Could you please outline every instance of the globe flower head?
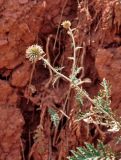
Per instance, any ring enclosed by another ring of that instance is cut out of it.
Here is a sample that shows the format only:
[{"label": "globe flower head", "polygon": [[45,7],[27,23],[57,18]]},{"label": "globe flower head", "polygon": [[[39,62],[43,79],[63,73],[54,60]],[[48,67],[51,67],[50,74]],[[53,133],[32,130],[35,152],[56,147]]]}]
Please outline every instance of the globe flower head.
[{"label": "globe flower head", "polygon": [[44,52],[41,46],[40,46],[36,44],[34,45],[33,45],[27,48],[26,53],[26,58],[30,59],[28,60],[31,61],[32,63],[36,62],[41,59],[44,53]]},{"label": "globe flower head", "polygon": [[64,20],[66,21],[63,21],[61,25],[64,27],[62,28],[69,29],[71,26],[71,22],[68,20]]}]

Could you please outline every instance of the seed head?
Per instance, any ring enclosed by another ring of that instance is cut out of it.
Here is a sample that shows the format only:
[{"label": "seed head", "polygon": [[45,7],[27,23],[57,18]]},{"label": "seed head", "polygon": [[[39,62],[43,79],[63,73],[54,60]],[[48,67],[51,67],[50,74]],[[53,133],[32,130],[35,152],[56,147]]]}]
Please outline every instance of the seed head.
[{"label": "seed head", "polygon": [[64,27],[62,28],[69,29],[71,26],[71,22],[68,20],[64,20],[66,21],[63,21],[61,25]]},{"label": "seed head", "polygon": [[40,60],[44,53],[43,48],[40,46],[36,44],[34,45],[33,45],[27,48],[26,53],[26,58],[28,58],[30,62],[31,60],[32,64],[34,62],[38,62],[36,61]]}]

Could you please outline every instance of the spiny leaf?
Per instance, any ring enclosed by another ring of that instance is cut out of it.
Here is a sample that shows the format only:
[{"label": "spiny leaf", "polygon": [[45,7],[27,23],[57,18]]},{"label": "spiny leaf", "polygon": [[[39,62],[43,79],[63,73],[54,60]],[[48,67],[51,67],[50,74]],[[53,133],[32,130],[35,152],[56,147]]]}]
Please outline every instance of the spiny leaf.
[{"label": "spiny leaf", "polygon": [[97,149],[94,147],[94,145],[87,143],[85,143],[85,147],[79,147],[78,146],[77,151],[71,151],[73,155],[73,156],[67,158],[70,160],[115,160],[114,154],[112,154],[112,152],[107,151],[104,145],[101,141],[99,141]]},{"label": "spiny leaf", "polygon": [[51,118],[51,120],[55,126],[56,128],[58,126],[60,119],[58,114],[53,108],[50,108],[49,107],[48,112]]}]

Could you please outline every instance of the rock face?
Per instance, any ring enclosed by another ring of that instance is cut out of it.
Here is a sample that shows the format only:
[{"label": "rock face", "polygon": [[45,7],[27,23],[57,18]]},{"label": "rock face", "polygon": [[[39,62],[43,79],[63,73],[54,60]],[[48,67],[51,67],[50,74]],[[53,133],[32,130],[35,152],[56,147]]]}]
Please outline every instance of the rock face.
[{"label": "rock face", "polygon": [[25,63],[17,68],[17,69],[14,70],[12,74],[11,81],[10,81],[12,86],[19,87],[25,87],[27,84],[29,80],[30,75],[32,67],[30,64],[30,63],[27,62]]},{"label": "rock face", "polygon": [[10,159],[16,160],[20,160],[22,159],[21,154],[22,143],[21,138],[22,129],[24,122],[22,115],[19,109],[12,107],[8,107],[4,105],[5,106],[0,107],[0,140],[0,159],[3,160],[12,160]]},{"label": "rock face", "polygon": [[14,105],[15,106],[17,104],[18,96],[16,92],[14,90],[9,84],[10,83],[5,82],[7,81],[0,80],[0,92],[1,90],[0,99],[0,105],[9,105],[7,106],[11,105],[9,106]]},{"label": "rock face", "polygon": [[25,57],[24,56],[25,50],[28,45],[34,42],[37,37],[37,33],[38,34],[44,12],[43,13],[44,7],[42,2],[36,4],[36,2],[34,1],[30,3],[26,3],[29,1],[19,1],[21,2],[14,0],[12,1],[10,0],[5,1],[1,5],[1,14],[2,18],[0,22],[1,27],[0,30],[0,45],[1,49],[0,56],[1,59],[0,68],[6,67],[4,68],[8,69],[12,69],[14,68],[22,63]]},{"label": "rock face", "polygon": [[[33,44],[41,44],[45,52],[47,53],[51,63],[54,66],[60,67],[64,66],[63,73],[69,76],[72,63],[68,58],[72,56],[72,46],[69,37],[60,24],[64,20],[70,20],[72,24],[72,28],[77,28],[77,32],[75,32],[75,39],[77,43],[83,47],[78,54],[77,63],[85,67],[83,78],[88,77],[93,81],[91,85],[84,86],[92,97],[96,94],[99,87],[99,83],[104,77],[109,80],[112,86],[112,92],[111,96],[113,109],[120,113],[121,99],[120,89],[121,87],[121,78],[120,74],[121,70],[121,7],[119,0],[96,0],[88,1],[88,5],[84,1],[68,0],[0,0],[0,160],[20,160],[24,159],[21,155],[25,155],[25,160],[31,157],[35,160],[46,160],[50,156],[49,151],[53,160],[59,160],[64,159],[68,154],[70,149],[74,148],[78,145],[83,145],[84,141],[92,142],[98,135],[95,130],[96,135],[91,135],[91,129],[83,124],[74,124],[72,118],[68,127],[66,116],[61,115],[61,125],[58,132],[50,121],[50,115],[48,115],[47,109],[54,106],[58,109],[63,110],[68,115],[73,114],[69,112],[77,109],[77,104],[75,103],[73,93],[69,93],[69,85],[63,80],[59,79],[53,89],[52,84],[53,77],[51,77],[48,69],[44,67],[41,62],[37,62],[32,79],[32,85],[28,87],[29,82],[32,69],[32,64],[25,58],[25,54],[27,47]],[[34,134],[37,126],[41,121],[41,136],[38,143],[34,143]],[[82,53],[84,55],[83,64],[81,58]],[[47,148],[51,143],[51,149]],[[24,130],[23,128],[24,120],[25,122]],[[50,138],[53,142],[49,141]]]},{"label": "rock face", "polygon": [[120,84],[121,78],[120,74],[121,70],[121,47],[117,47],[119,48],[103,49],[98,49],[97,53],[96,54],[95,64],[100,78],[103,79],[104,77],[111,83],[112,87],[111,86],[112,96],[112,107],[116,109],[119,108],[120,108],[121,103],[120,105],[121,93],[120,95],[121,82]]},{"label": "rock face", "polygon": [[24,148],[22,142],[21,137],[23,130],[24,119],[21,113],[20,109],[16,108],[20,100],[18,93],[18,88],[23,87],[28,83],[30,75],[31,69],[31,64],[25,61],[25,51],[28,46],[29,45],[35,42],[36,39],[43,20],[44,8],[45,10],[44,2],[39,2],[33,1],[29,2],[28,0],[12,0],[2,1],[0,0],[0,57],[0,77],[1,75],[0,84],[0,93],[1,91],[0,98],[0,160],[22,160],[22,155],[24,151],[22,151],[22,147]]}]

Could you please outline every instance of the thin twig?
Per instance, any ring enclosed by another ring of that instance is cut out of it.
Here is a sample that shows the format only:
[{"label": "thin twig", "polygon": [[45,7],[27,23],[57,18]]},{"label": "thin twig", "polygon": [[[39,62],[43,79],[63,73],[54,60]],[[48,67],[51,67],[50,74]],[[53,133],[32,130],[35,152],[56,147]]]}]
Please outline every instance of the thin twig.
[{"label": "thin twig", "polygon": [[53,71],[54,72],[60,76],[61,77],[62,77],[68,81],[71,82],[71,80],[67,77],[59,72],[54,68],[53,68],[47,60],[42,57],[42,59],[45,63],[45,64],[49,66],[47,67],[50,67]]},{"label": "thin twig", "polygon": [[[47,37],[46,50],[47,60],[48,60],[51,65],[51,62],[49,52],[49,47],[50,41],[53,36],[53,35],[50,34],[48,38]],[[46,87],[48,88],[48,87],[52,80],[53,76],[52,70],[49,68],[50,76],[48,83],[47,81]]]},{"label": "thin twig", "polygon": [[[29,83],[28,88],[28,93],[30,93],[30,88],[32,81],[33,75],[35,68],[35,66],[36,62],[34,62],[32,67],[32,71],[31,71]],[[29,102],[29,98],[28,96],[27,103]],[[30,96],[30,95],[29,94],[29,96]]]},{"label": "thin twig", "polygon": [[24,151],[24,149],[23,144],[21,139],[20,142],[22,155],[22,159],[25,160]]},{"label": "thin twig", "polygon": [[67,114],[65,114],[63,110],[59,109],[59,110],[67,119],[71,119],[70,118]]},{"label": "thin twig", "polygon": [[84,41],[83,43],[83,49],[81,57],[81,61],[82,73],[80,77],[82,79],[83,78],[85,74],[84,65],[84,60],[86,53],[86,45]]},{"label": "thin twig", "polygon": [[34,62],[33,65],[30,77],[29,86],[30,87],[32,80],[35,67],[36,62]]},{"label": "thin twig", "polygon": [[73,61],[72,70],[72,74],[73,76],[75,71],[76,65],[76,46],[74,36],[71,28],[69,28],[69,34],[72,39],[73,49]]},{"label": "thin twig", "polygon": [[57,38],[58,36],[61,23],[64,10],[68,1],[69,0],[66,0],[63,6],[61,13],[60,21],[58,26],[56,35],[54,44],[53,49],[54,50],[55,50],[56,42],[57,42]]}]

